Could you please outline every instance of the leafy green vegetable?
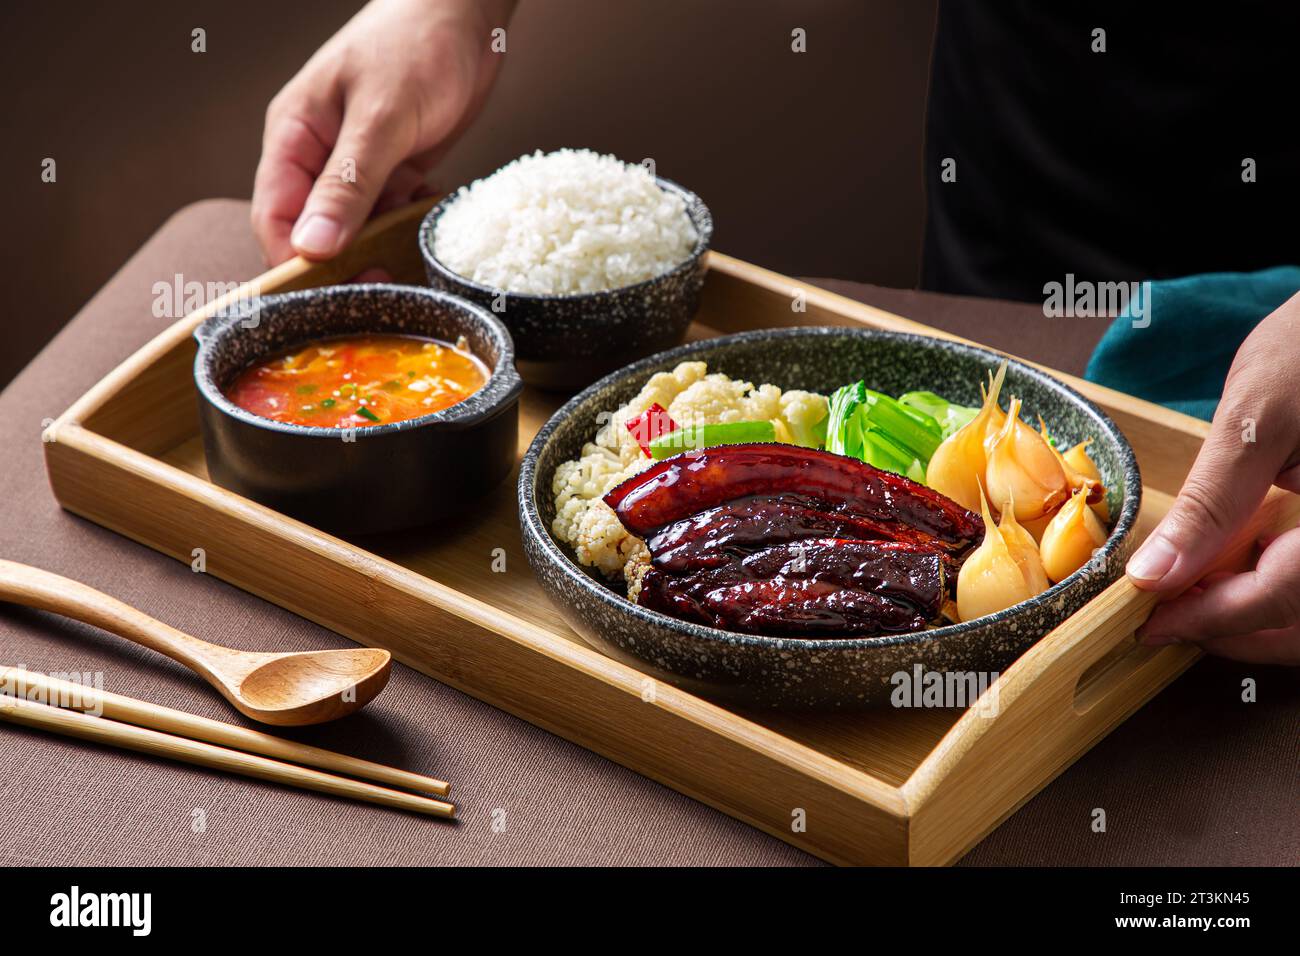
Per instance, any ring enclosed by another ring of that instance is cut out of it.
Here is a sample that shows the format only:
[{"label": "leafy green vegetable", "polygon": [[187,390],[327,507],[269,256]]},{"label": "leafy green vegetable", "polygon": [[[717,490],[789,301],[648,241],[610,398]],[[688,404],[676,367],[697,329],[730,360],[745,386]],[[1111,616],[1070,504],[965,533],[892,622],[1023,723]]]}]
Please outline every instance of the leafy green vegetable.
[{"label": "leafy green vegetable", "polygon": [[368,408],[364,406],[358,407],[358,414],[373,422],[379,422],[380,418]]},{"label": "leafy green vegetable", "polygon": [[978,412],[979,408],[956,405],[930,391],[913,391],[900,396],[898,400],[900,404],[926,414],[939,423],[941,430],[941,439],[945,439],[971,421]]},{"label": "leafy green vegetable", "polygon": [[867,407],[866,415],[873,428],[882,432],[911,452],[924,463],[928,462],[942,440],[940,424],[927,413],[903,405],[889,396],[866,389]]},{"label": "leafy green vegetable", "polygon": [[771,421],[748,421],[681,427],[661,435],[648,443],[649,455],[656,460],[667,458],[686,450],[712,447],[720,445],[770,441],[775,441],[775,429]]},{"label": "leafy green vegetable", "polygon": [[867,453],[865,460],[876,467],[902,474],[918,482],[923,482],[925,477],[924,465],[911,451],[902,447],[882,431],[871,429],[864,434],[864,447]]},{"label": "leafy green vegetable", "polygon": [[829,401],[826,435],[826,449],[831,452],[851,457],[858,457],[861,448],[860,429],[856,425],[856,411],[866,400],[864,381],[860,381],[855,384],[844,386],[833,393]]},{"label": "leafy green vegetable", "polygon": [[886,395],[866,388],[863,381],[838,389],[831,397],[827,428],[826,450],[860,459],[874,466],[922,481],[930,458],[942,440],[942,431],[938,422],[926,412],[906,406]]}]

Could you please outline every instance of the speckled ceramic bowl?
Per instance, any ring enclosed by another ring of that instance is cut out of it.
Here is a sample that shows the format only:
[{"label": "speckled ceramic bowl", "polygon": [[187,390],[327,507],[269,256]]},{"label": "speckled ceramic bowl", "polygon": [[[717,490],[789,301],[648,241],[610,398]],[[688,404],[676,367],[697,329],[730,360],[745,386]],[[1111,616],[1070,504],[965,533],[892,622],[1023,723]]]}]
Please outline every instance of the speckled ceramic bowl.
[{"label": "speckled ceramic bowl", "polygon": [[[319,288],[250,300],[233,313],[208,319],[194,332],[199,345],[193,372],[200,395],[200,423],[209,474],[215,483],[322,529],[338,533],[361,534],[418,526],[464,510],[466,501],[486,492],[503,480],[513,466],[517,447],[518,399],[523,386],[514,366],[510,335],[492,315],[463,300],[422,287],[374,284]],[[492,371],[486,384],[463,402],[419,418],[351,429],[303,426],[264,419],[231,403],[221,390],[253,362],[323,338],[368,333],[415,335],[453,342],[464,335],[470,350]]]},{"label": "speckled ceramic bowl", "polygon": [[681,196],[699,237],[689,256],[670,271],[636,284],[606,291],[565,295],[537,295],[505,292],[476,282],[451,270],[435,257],[433,241],[440,217],[455,197],[454,193],[435,206],[423,220],[418,237],[430,285],[474,302],[491,311],[507,326],[515,342],[519,372],[528,383],[546,389],[569,390],[587,385],[603,375],[630,362],[680,343],[698,307],[705,271],[704,255],[712,238],[713,222],[708,208],[695,194],[666,179],[656,178],[661,189]]},{"label": "speckled ceramic bowl", "polygon": [[892,394],[917,389],[932,390],[959,403],[979,405],[979,386],[1002,359],[991,351],[923,336],[839,328],[801,328],[759,331],[698,342],[651,357],[599,381],[564,405],[540,431],[524,459],[519,480],[521,525],[526,552],[539,581],[574,629],[594,646],[660,678],[702,694],[758,704],[791,707],[886,705],[902,674],[931,671],[982,674],[989,678],[1121,575],[1140,503],[1141,481],[1132,450],[1113,423],[1091,402],[1046,374],[1016,361],[1009,364],[1003,394],[1022,396],[1026,409],[1042,415],[1062,441],[1072,443],[1091,437],[1089,450],[1105,480],[1113,525],[1109,539],[1083,568],[1032,600],[981,619],[917,633],[861,639],[815,640],[743,635],[686,622],[631,604],[623,594],[621,582],[609,584],[553,536],[552,478],[559,463],[578,457],[582,445],[595,435],[599,414],[614,411],[634,395],[650,375],[689,360],[707,361],[709,369],[754,382],[828,393],[862,377],[869,387]]}]

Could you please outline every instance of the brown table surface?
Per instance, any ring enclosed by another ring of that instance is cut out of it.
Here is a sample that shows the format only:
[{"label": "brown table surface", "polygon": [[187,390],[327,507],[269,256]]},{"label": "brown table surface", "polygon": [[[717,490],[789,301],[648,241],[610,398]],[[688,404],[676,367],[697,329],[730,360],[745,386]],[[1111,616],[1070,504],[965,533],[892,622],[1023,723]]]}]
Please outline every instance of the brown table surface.
[{"label": "brown table surface", "polygon": [[[10,864],[318,864],[815,864],[817,860],[744,824],[405,667],[397,666],[386,692],[361,714],[340,723],[293,734],[316,744],[439,775],[454,782],[462,808],[460,823],[451,825],[1,725],[0,861]],[[1300,672],[1204,660],[1085,756],[964,858],[965,864],[1293,864],[1299,859],[1296,815]],[[339,646],[337,635],[57,508],[44,476],[40,430],[112,367],[172,321],[152,315],[155,281],[244,279],[262,270],[248,227],[246,203],[214,200],[187,208],[170,220],[0,396],[0,447],[4,450],[0,554],[81,579],[187,632],[247,649],[290,650]],[[205,684],[177,664],[86,626],[8,605],[0,607],[0,662],[42,671],[102,672],[105,688],[223,720],[240,720]],[[1102,329],[1097,320],[1047,320],[1038,308],[827,281],[825,285],[869,303],[1077,373]],[[1247,676],[1258,681],[1258,703],[1242,703],[1241,684]],[[1106,810],[1107,832],[1091,831],[1093,808]],[[194,827],[197,809],[207,825]]]}]

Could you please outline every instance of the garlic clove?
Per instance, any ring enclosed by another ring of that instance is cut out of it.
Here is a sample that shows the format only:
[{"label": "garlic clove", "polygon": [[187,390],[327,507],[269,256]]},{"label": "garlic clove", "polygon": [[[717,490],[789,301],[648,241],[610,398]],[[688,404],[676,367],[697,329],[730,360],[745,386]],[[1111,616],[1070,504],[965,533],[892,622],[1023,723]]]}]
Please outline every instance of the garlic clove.
[{"label": "garlic clove", "polygon": [[1091,557],[1095,550],[1104,544],[1107,533],[1094,512],[1087,505],[1084,493],[1078,490],[1067,501],[1045,529],[1040,547],[1041,558],[1048,577],[1054,582],[1060,582],[1084,565]]},{"label": "garlic clove", "polygon": [[1019,418],[1021,400],[1013,397],[1002,429],[988,446],[985,480],[989,495],[996,501],[1014,501],[1016,518],[1021,521],[1033,520],[1054,509],[1069,496],[1069,486],[1063,468],[1054,451],[1041,436]]},{"label": "garlic clove", "polygon": [[943,441],[932,456],[926,468],[926,483],[935,490],[951,499],[968,510],[974,510],[977,504],[978,492],[978,478],[984,458],[982,435],[972,431],[973,421]]},{"label": "garlic clove", "polygon": [[1082,489],[1086,491],[1089,505],[1105,499],[1105,489],[1098,472],[1082,448],[1091,438],[1075,448],[1080,450],[1083,458],[1089,466],[1089,470],[1075,468],[1069,459],[1056,446],[1051,440],[1045,423],[1040,415],[1038,419],[1040,427],[1040,434],[1044,441],[1053,452],[1061,465],[1071,491]]},{"label": "garlic clove", "polygon": [[1092,439],[1088,438],[1067,450],[1062,456],[1069,466],[1079,473],[1098,482],[1102,480],[1098,469],[1086,450]]},{"label": "garlic clove", "polygon": [[1020,568],[1031,596],[1042,592],[1050,586],[1042,561],[1038,544],[1031,532],[1017,522],[1014,512],[1014,502],[1006,502],[1003,507],[999,530],[1010,553]]},{"label": "garlic clove", "polygon": [[1089,495],[1089,503],[1103,524],[1109,524],[1110,515],[1106,497],[1106,491],[1099,471],[1085,448],[1093,440],[1089,438],[1066,451],[1062,456],[1067,465],[1077,473],[1096,482],[1101,494]]},{"label": "garlic clove", "polygon": [[926,484],[969,510],[975,511],[979,506],[981,492],[980,483],[986,468],[985,441],[992,423],[1000,423],[1003,416],[997,400],[1005,376],[1006,362],[1003,362],[990,384],[981,408],[973,420],[951,435],[936,449],[926,469]]},{"label": "garlic clove", "polygon": [[985,523],[985,536],[979,547],[966,558],[958,575],[957,590],[957,609],[960,620],[967,621],[996,612],[1028,599],[1032,594],[1019,565],[1009,550],[1001,531],[994,523],[986,500],[981,491],[979,504]]},{"label": "garlic clove", "polygon": [[1031,534],[1035,541],[1041,546],[1042,536],[1046,528],[1050,523],[1052,519],[1059,510],[1059,508],[1044,514],[1038,518],[1024,521],[1021,526]]}]

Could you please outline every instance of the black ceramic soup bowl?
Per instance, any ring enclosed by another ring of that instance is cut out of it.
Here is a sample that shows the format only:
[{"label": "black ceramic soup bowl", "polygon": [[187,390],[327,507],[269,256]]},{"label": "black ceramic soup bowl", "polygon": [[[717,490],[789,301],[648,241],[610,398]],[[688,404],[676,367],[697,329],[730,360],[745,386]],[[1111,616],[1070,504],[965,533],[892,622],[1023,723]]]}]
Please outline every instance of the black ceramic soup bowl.
[{"label": "black ceramic soup bowl", "polygon": [[612,370],[681,342],[698,308],[706,270],[705,257],[712,237],[713,221],[709,209],[697,195],[670,181],[659,177],[655,180],[664,191],[681,196],[699,237],[686,259],[665,273],[631,285],[603,291],[562,295],[546,295],[509,292],[473,281],[448,268],[434,255],[434,239],[441,215],[457,197],[454,192],[428,212],[419,230],[419,244],[430,286],[470,300],[491,311],[505,324],[515,342],[519,372],[528,383],[545,389],[569,390],[587,385]]},{"label": "black ceramic soup bowl", "polygon": [[919,701],[915,680],[961,681],[962,688],[987,686],[1019,655],[1122,574],[1141,500],[1141,478],[1131,447],[1112,421],[1092,402],[1042,371],[1010,360],[1002,394],[1021,396],[1028,414],[1041,414],[1064,446],[1092,437],[1089,451],[1105,482],[1112,521],[1107,541],[1080,570],[1026,602],[971,621],[910,633],[864,638],[812,639],[741,634],[681,620],[629,602],[621,584],[582,564],[552,530],[556,512],[553,478],[560,463],[578,458],[605,418],[635,395],[650,376],[686,361],[706,361],[709,370],[748,382],[829,394],[840,386],[863,378],[868,387],[896,395],[909,390],[931,390],[959,404],[980,405],[980,385],[1004,356],[982,348],[924,336],[859,329],[813,327],[756,331],[697,342],[651,357],[599,381],[564,405],[539,432],[522,462],[519,480],[520,515],[525,552],[543,588],[574,630],[593,646],[654,676],[697,693],[750,704],[798,708],[890,705],[895,691],[908,692],[901,700]]},{"label": "black ceramic soup bowl", "polygon": [[[494,317],[471,303],[421,287],[356,283],[251,299],[229,313],[205,320],[194,332],[199,344],[194,367],[203,442],[209,474],[217,484],[323,530],[343,534],[366,534],[410,528],[464,511],[468,502],[492,489],[510,472],[516,458],[520,379],[514,367],[511,337]],[[258,361],[322,339],[355,334],[398,334],[433,338],[454,343],[463,336],[470,350],[491,372],[485,385],[465,400],[435,413],[407,420],[356,428],[305,426],[268,420],[233,404],[222,392],[239,373]]]}]

